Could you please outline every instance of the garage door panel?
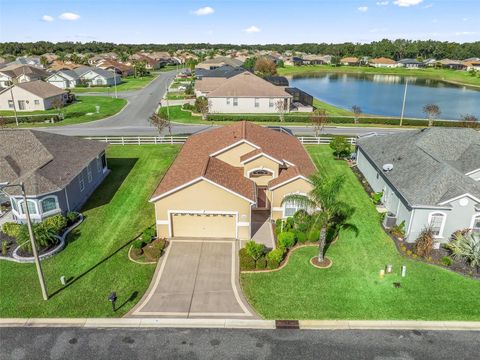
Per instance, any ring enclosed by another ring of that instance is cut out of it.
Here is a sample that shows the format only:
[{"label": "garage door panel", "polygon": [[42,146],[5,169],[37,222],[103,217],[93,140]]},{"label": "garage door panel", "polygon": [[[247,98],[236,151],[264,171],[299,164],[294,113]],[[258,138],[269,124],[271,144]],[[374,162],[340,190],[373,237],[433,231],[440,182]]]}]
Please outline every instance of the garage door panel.
[{"label": "garage door panel", "polygon": [[171,214],[172,228],[172,236],[177,237],[192,237],[215,238],[236,238],[236,219],[235,215],[211,214]]}]

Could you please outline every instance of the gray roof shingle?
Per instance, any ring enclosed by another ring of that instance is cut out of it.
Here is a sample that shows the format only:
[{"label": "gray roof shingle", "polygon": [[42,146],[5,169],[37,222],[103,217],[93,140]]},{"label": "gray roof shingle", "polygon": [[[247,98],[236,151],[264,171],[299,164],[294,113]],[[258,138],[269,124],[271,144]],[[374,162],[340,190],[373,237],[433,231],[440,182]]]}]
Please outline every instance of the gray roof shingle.
[{"label": "gray roof shingle", "polygon": [[381,172],[384,164],[393,164],[393,170],[383,174],[411,205],[437,205],[458,196],[468,193],[480,198],[480,184],[465,174],[469,172],[480,168],[480,133],[472,129],[452,128],[428,128],[430,129],[416,130],[397,134],[359,139],[358,145],[362,151],[376,166]]},{"label": "gray roof shingle", "polygon": [[[28,195],[36,195],[54,192],[62,189],[67,185],[96,157],[104,151],[107,145],[96,141],[26,129],[6,129],[0,131],[0,182],[18,183],[24,182]],[[10,188],[9,193],[18,195],[18,189]]]}]

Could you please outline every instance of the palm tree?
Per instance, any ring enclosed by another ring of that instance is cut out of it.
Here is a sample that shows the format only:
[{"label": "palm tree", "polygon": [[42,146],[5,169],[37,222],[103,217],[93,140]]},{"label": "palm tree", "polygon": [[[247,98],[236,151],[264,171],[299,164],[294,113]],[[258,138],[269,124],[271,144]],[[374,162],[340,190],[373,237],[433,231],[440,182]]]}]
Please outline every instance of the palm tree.
[{"label": "palm tree", "polygon": [[313,228],[317,229],[320,228],[318,263],[324,262],[324,254],[327,236],[327,230],[332,229],[336,235],[341,230],[353,230],[358,236],[358,228],[354,225],[348,222],[355,210],[355,209],[345,202],[339,200],[339,194],[346,180],[343,175],[330,175],[325,171],[320,171],[310,177],[313,188],[308,195],[294,194],[288,195],[282,200],[282,204],[286,202],[294,202],[301,208],[313,210]]}]

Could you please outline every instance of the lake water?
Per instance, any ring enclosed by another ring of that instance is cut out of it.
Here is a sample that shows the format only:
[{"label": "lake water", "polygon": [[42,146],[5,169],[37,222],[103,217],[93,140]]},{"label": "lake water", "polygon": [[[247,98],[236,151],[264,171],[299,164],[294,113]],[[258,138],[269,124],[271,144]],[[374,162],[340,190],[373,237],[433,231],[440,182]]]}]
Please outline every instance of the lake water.
[{"label": "lake water", "polygon": [[423,105],[430,103],[438,104],[442,113],[438,118],[454,120],[460,119],[462,114],[472,114],[480,119],[480,91],[439,81],[415,77],[407,77],[392,75],[362,74],[343,74],[323,73],[306,76],[294,76],[289,78],[290,86],[298,88],[323,101],[344,109],[349,109],[354,105],[359,105],[363,113],[390,116],[400,116],[406,80],[408,80],[407,100],[405,110],[405,117],[425,118],[423,111]]}]

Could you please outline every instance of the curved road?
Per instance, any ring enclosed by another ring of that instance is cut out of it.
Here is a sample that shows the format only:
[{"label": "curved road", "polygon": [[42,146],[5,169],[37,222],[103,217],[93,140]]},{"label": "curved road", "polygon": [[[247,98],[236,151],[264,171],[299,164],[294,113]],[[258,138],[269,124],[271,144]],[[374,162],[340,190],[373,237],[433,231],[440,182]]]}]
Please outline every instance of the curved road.
[{"label": "curved road", "polygon": [[[43,128],[36,128],[37,130],[73,136],[153,136],[158,134],[157,130],[149,124],[148,119],[151,114],[155,112],[164,94],[169,83],[175,78],[176,71],[162,73],[143,89],[131,91],[119,92],[118,96],[125,99],[129,102],[124,109],[115,115],[104,119],[81,124]],[[360,135],[375,132],[382,134],[403,131],[407,129],[386,128],[338,127],[326,127],[322,133],[342,135]],[[177,124],[172,125],[172,134],[191,134],[204,130],[214,125],[186,124]],[[292,126],[284,125],[298,135],[312,135],[314,131],[311,126]],[[106,95],[103,93],[86,93],[81,96]]]}]

